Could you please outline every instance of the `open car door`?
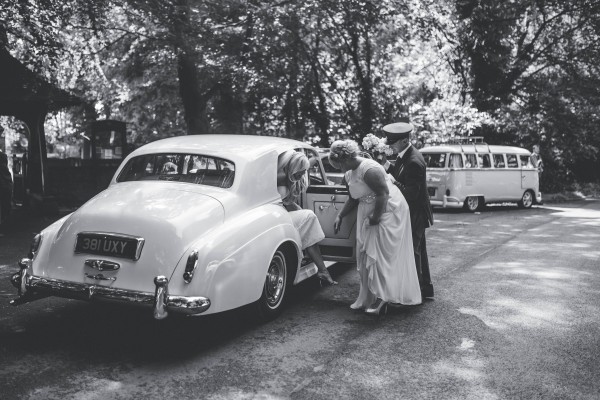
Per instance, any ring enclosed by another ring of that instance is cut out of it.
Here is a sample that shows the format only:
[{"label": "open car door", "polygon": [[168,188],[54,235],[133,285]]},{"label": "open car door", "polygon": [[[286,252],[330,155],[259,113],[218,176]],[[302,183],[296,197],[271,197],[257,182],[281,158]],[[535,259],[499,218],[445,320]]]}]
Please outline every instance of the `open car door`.
[{"label": "open car door", "polygon": [[324,173],[323,167],[317,153],[310,149],[304,149],[308,158],[315,160],[309,171],[309,183],[302,206],[313,211],[317,217],[325,234],[325,239],[319,243],[321,252],[325,261],[355,262],[356,246],[356,209],[344,217],[340,231],[335,234],[333,225],[336,217],[342,208],[349,195],[347,187],[343,185],[330,185]]}]

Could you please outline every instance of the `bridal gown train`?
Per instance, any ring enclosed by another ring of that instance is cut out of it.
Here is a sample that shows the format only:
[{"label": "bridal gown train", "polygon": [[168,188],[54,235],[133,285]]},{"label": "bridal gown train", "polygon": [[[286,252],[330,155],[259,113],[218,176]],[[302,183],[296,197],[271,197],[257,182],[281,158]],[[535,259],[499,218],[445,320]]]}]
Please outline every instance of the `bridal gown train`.
[{"label": "bridal gown train", "polygon": [[354,170],[347,171],[345,176],[352,198],[359,200],[357,215],[357,267],[360,278],[360,293],[352,308],[365,308],[369,306],[378,298],[391,303],[397,303],[407,305],[421,304],[421,294],[415,264],[413,249],[409,207],[404,197],[400,191],[392,182],[389,175],[385,174],[389,192],[389,197],[385,211],[382,215],[379,225],[370,226],[368,217],[373,213],[375,202],[375,194],[364,181],[365,172],[372,168],[384,169],[376,161],[366,159]]}]

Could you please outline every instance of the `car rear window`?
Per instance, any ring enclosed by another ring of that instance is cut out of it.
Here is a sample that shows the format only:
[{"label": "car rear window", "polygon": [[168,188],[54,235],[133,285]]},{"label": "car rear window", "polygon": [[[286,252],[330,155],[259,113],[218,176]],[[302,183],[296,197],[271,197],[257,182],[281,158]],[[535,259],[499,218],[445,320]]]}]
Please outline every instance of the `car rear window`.
[{"label": "car rear window", "polygon": [[230,161],[215,157],[195,154],[166,153],[137,156],[129,160],[117,178],[117,182],[152,180],[192,183],[223,188],[229,188],[233,184],[235,173],[235,165]]}]

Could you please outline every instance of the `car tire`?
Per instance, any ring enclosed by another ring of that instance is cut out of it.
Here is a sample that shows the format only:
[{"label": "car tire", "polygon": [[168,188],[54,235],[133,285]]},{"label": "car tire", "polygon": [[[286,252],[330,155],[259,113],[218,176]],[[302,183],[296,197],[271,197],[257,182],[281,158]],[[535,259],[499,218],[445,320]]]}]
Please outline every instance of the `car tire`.
[{"label": "car tire", "polygon": [[534,196],[531,190],[526,190],[528,191],[525,191],[521,199],[518,203],[519,208],[523,208],[528,209],[532,207],[534,200]]},{"label": "car tire", "polygon": [[288,263],[283,249],[278,249],[273,256],[268,266],[261,296],[256,305],[256,309],[259,319],[263,321],[269,321],[274,319],[281,314],[285,304],[289,275]]},{"label": "car tire", "polygon": [[483,202],[482,198],[475,196],[470,196],[465,199],[464,204],[464,208],[469,211],[471,212],[475,212],[476,211],[480,208],[483,203]]}]

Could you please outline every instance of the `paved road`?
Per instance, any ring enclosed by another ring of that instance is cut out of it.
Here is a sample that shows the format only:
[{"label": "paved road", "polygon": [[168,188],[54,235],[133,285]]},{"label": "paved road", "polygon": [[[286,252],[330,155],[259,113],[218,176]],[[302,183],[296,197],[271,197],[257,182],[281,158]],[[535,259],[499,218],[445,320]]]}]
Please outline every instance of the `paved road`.
[{"label": "paved road", "polygon": [[315,281],[305,282],[295,289],[286,313],[276,321],[262,325],[254,324],[244,309],[204,319],[169,319],[158,322],[136,310],[95,306],[82,302],[50,298],[12,309],[4,303],[14,292],[5,279],[14,269],[14,261],[26,252],[30,233],[49,221],[30,220],[17,232],[4,232],[0,244],[0,398],[13,399],[326,399],[337,398],[360,399],[597,399],[600,392],[600,273],[600,201],[582,201],[522,210],[512,207],[491,207],[478,214],[438,210],[436,225],[427,232],[436,297],[422,306],[393,309],[386,317],[374,318],[348,310],[358,291],[357,273],[351,265],[333,265],[332,272],[341,285],[320,289]]}]

